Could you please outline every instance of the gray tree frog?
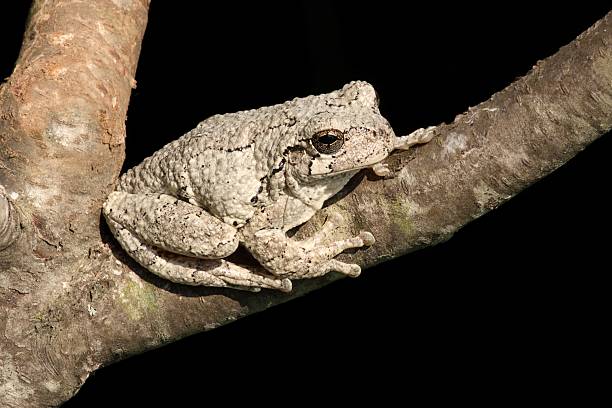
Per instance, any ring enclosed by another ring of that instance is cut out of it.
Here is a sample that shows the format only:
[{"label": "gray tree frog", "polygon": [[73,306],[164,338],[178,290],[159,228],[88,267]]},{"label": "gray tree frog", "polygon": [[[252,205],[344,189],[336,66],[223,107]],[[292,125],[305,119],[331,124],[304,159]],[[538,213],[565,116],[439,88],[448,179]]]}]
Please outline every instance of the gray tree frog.
[{"label": "gray tree frog", "polygon": [[[332,93],[295,99],[275,106],[210,117],[186,134],[165,146],[121,177],[116,191],[110,194],[103,207],[103,213],[114,236],[131,257],[148,270],[171,281],[184,284],[235,288],[256,291],[263,287],[291,292],[292,279],[315,278],[334,270],[352,277],[360,274],[360,266],[337,261],[334,257],[345,250],[374,244],[374,237],[368,231],[354,237],[331,242],[325,239],[342,220],[338,215],[331,216],[314,236],[300,241],[286,236],[287,231],[307,221],[362,168],[373,168],[378,175],[387,175],[390,171],[380,162],[396,149],[406,149],[414,144],[428,142],[433,135],[431,128],[419,130],[405,137],[396,137],[387,120],[380,115],[375,89],[367,82],[355,81]],[[235,251],[241,243],[263,267],[244,267],[224,259]]]}]

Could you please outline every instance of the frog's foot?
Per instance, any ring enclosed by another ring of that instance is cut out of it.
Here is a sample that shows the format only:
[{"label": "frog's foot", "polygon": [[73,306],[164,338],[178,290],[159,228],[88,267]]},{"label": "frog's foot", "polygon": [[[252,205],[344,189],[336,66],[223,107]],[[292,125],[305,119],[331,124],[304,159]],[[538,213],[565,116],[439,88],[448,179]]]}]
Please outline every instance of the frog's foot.
[{"label": "frog's foot", "polygon": [[356,264],[350,264],[342,262],[333,258],[347,249],[364,247],[372,245],[375,241],[374,237],[370,232],[362,231],[358,236],[325,244],[314,244],[310,240],[305,242],[309,250],[306,256],[307,267],[299,270],[292,277],[300,279],[317,277],[325,275],[329,272],[334,271],[353,277],[359,276],[361,272],[360,266]]},{"label": "frog's foot", "polygon": [[332,212],[327,218],[320,230],[316,232],[313,236],[299,243],[300,245],[307,253],[305,257],[307,264],[305,268],[299,268],[292,277],[299,279],[314,278],[325,275],[329,272],[338,272],[351,277],[358,277],[361,273],[361,267],[356,264],[351,264],[339,261],[332,258],[348,249],[373,245],[375,241],[374,236],[370,232],[362,231],[356,237],[330,242],[330,237],[339,226],[343,224],[344,220],[340,213]]},{"label": "frog's foot", "polygon": [[302,241],[287,239],[284,233],[279,230],[261,230],[256,233],[253,241],[256,245],[248,248],[268,271],[276,276],[297,279],[312,278],[322,276],[329,272],[334,271],[353,277],[359,276],[361,269],[359,265],[345,263],[332,258],[348,249],[372,245],[376,241],[371,233],[363,231],[358,235],[347,239],[335,240],[331,239],[332,234],[342,222],[342,217],[338,214],[331,214],[319,231],[312,236]]},{"label": "frog's foot", "polygon": [[262,288],[276,289],[285,292],[291,292],[292,286],[290,279],[271,276],[262,270],[254,272],[243,267],[223,259],[200,259],[164,251],[142,242],[127,229],[110,220],[109,224],[120,244],[129,255],[141,265],[158,276],[177,283],[196,286],[226,287],[257,292]]},{"label": "frog's foot", "polygon": [[373,164],[372,169],[375,174],[380,177],[388,177],[392,172],[388,165],[383,163],[378,163],[374,165]]},{"label": "frog's foot", "polygon": [[430,126],[426,128],[421,128],[416,130],[410,134],[405,136],[398,137],[395,143],[394,148],[400,150],[405,150],[409,149],[412,145],[427,143],[432,139],[435,134],[436,126]]},{"label": "frog's foot", "polygon": [[311,249],[318,246],[322,242],[329,240],[330,235],[340,226],[344,223],[344,218],[339,213],[335,212],[331,212],[327,217],[324,223],[321,228],[317,231],[310,237],[300,242],[305,249]]}]

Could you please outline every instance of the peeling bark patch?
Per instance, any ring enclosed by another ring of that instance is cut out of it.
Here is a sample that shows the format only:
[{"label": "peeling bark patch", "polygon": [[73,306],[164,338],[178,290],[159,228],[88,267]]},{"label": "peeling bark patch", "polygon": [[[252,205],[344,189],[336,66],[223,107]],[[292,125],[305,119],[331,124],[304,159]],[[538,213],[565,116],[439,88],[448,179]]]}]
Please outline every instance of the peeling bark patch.
[{"label": "peeling bark patch", "polygon": [[113,3],[118,7],[125,9],[130,9],[133,5],[133,1],[131,0],[112,0]]},{"label": "peeling bark patch", "polygon": [[494,208],[506,198],[505,196],[499,193],[491,187],[483,183],[481,183],[473,189],[474,194],[476,201],[478,205],[481,210],[488,210]]},{"label": "peeling bark patch", "polygon": [[78,120],[74,120],[70,121],[52,121],[46,131],[46,136],[51,140],[65,147],[72,148],[77,148],[78,145],[82,145],[87,140],[88,134],[93,133],[88,128],[87,124],[83,122],[79,122]]},{"label": "peeling bark patch", "polygon": [[71,33],[66,33],[64,34],[54,35],[50,36],[49,41],[50,39],[51,44],[63,46],[65,46],[67,42],[73,39],[75,34]]},{"label": "peeling bark patch", "polygon": [[467,147],[467,138],[463,133],[450,132],[446,138],[444,142],[443,149],[444,147],[443,154],[445,156],[451,156],[461,152],[465,151]]},{"label": "peeling bark patch", "polygon": [[53,380],[49,380],[43,383],[43,384],[46,389],[51,392],[54,393],[58,391],[59,391],[60,387],[61,384],[57,381]]},{"label": "peeling bark patch", "polygon": [[500,156],[504,164],[510,169],[518,169],[522,166],[529,166],[530,161],[529,158],[522,148],[517,147],[516,150],[509,150],[511,149],[504,150]]},{"label": "peeling bark patch", "polygon": [[55,185],[50,184],[46,186],[36,185],[27,186],[30,187],[25,190],[24,198],[28,200],[35,208],[45,209],[52,208],[56,202],[56,200],[60,199],[62,195],[62,191],[59,187]]}]

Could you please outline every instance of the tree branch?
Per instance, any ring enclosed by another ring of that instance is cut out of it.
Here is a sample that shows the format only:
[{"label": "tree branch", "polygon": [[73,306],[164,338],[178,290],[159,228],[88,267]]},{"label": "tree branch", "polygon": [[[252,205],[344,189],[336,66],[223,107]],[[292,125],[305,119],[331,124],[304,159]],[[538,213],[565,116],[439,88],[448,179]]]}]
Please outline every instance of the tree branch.
[{"label": "tree branch", "polygon": [[[32,6],[21,51],[13,73],[0,89],[0,185],[4,187],[0,196],[0,263],[0,405],[21,407],[58,405],[72,395],[96,363],[89,358],[87,350],[95,343],[84,343],[77,338],[88,325],[79,325],[82,314],[79,298],[70,299],[75,284],[85,275],[96,286],[94,275],[100,271],[95,260],[96,248],[100,246],[99,208],[117,178],[123,159],[124,124],[142,39],[147,20],[148,0],[118,0],[77,2],[65,0],[34,0]],[[72,331],[63,332],[63,326],[73,324],[80,326]],[[17,226],[22,229],[20,234],[15,234]]]},{"label": "tree branch", "polygon": [[[65,0],[36,1],[20,58],[12,78],[0,91],[0,136],[4,138],[0,152],[0,180],[8,194],[18,193],[15,204],[23,215],[24,231],[7,256],[0,258],[0,307],[7,312],[0,315],[0,397],[5,405],[25,407],[59,403],[70,397],[95,368],[200,331],[207,330],[290,299],[327,284],[338,276],[297,283],[289,296],[268,291],[253,294],[221,289],[180,287],[158,279],[132,263],[108,236],[100,237],[99,206],[116,179],[122,155],[123,122],[146,16],[146,4],[133,1],[84,2],[67,12]],[[348,224],[339,234],[350,234],[362,229],[372,231],[378,240],[372,248],[345,256],[365,267],[447,239],[463,225],[494,208],[562,164],[612,127],[612,12],[569,45],[538,65],[526,76],[449,123],[438,127],[435,140],[426,145],[389,158],[389,166],[397,171],[394,178],[381,179],[364,172],[339,197],[298,232],[305,236],[315,230],[329,212],[341,212]]]}]

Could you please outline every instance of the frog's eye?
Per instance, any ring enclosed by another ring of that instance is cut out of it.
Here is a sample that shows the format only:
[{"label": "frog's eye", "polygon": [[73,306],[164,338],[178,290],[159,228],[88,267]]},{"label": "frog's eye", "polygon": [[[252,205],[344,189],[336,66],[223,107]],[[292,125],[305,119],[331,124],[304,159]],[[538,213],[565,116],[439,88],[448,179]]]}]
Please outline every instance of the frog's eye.
[{"label": "frog's eye", "polygon": [[344,144],[344,134],[340,131],[333,129],[318,132],[312,137],[311,142],[313,146],[319,153],[326,154],[332,154],[338,152]]}]

